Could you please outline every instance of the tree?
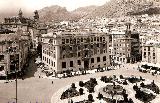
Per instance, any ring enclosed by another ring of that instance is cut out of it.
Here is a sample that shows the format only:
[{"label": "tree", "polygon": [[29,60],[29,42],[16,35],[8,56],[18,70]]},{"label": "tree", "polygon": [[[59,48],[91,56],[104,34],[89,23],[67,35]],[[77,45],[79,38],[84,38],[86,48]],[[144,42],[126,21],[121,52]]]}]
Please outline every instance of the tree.
[{"label": "tree", "polygon": [[123,85],[127,85],[128,84],[126,80],[123,82]]},{"label": "tree", "polygon": [[92,94],[89,94],[88,97],[88,101],[94,102],[94,100]]},{"label": "tree", "polygon": [[76,88],[75,85],[75,83],[72,83],[71,88]]},{"label": "tree", "polygon": [[138,90],[138,86],[136,85],[134,85],[133,88],[136,92]]},{"label": "tree", "polygon": [[103,95],[99,93],[97,98],[100,100],[103,98]]},{"label": "tree", "polygon": [[123,94],[124,101],[127,102],[128,102],[128,94],[124,93],[126,94]]},{"label": "tree", "polygon": [[82,92],[84,91],[83,88],[80,88],[79,91],[80,95],[81,95],[85,94]]},{"label": "tree", "polygon": [[134,103],[132,99],[130,98],[128,101],[128,103]]},{"label": "tree", "polygon": [[81,87],[85,86],[84,85],[83,81],[79,81],[79,86]]},{"label": "tree", "polygon": [[143,82],[139,85],[142,87],[144,87],[145,86]]},{"label": "tree", "polygon": [[120,79],[124,79],[123,75],[120,75]]}]

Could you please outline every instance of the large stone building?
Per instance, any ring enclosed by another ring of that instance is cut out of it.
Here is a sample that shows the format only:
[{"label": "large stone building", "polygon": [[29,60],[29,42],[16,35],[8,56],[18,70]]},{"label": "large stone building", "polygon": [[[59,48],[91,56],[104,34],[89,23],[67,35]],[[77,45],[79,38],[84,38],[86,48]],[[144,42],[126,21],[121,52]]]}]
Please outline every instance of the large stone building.
[{"label": "large stone building", "polygon": [[130,25],[127,25],[127,29],[128,30],[119,32],[115,31],[117,32],[112,32],[111,30],[109,39],[110,43],[109,41],[110,51],[109,49],[110,53],[111,62],[114,64],[131,63],[135,63],[133,62],[140,61],[141,59],[140,44],[139,37],[139,33],[130,30]]},{"label": "large stone building", "polygon": [[23,17],[23,14],[21,10],[20,9],[18,16],[11,17],[7,18],[4,19],[4,23],[1,23],[0,26],[0,75],[6,75],[8,76],[14,74],[15,74],[16,69],[21,75],[24,71],[25,66],[28,64],[28,58],[33,41],[33,34],[32,30],[36,25],[36,23],[39,17],[37,14],[37,10],[35,13],[34,19],[27,18]]},{"label": "large stone building", "polygon": [[108,41],[109,43],[109,37],[108,35],[104,33],[100,33],[85,31],[86,32],[78,31],[64,31],[62,32],[50,32],[42,36],[42,60],[44,64],[48,65],[49,68],[56,72],[60,72],[72,69],[72,70],[76,71],[81,70],[85,70],[89,69],[106,67],[110,65],[109,54],[108,47],[109,49]]},{"label": "large stone building", "polygon": [[[0,32],[0,63],[0,74],[4,76],[6,75],[8,76],[13,74],[14,75],[16,70],[18,71],[16,72],[22,73],[28,61],[28,56],[30,48],[30,37],[28,33],[24,31],[23,30],[22,28],[18,28],[18,30],[17,31],[13,31],[6,29],[1,29]],[[21,25],[16,25],[19,26],[21,27]]]}]

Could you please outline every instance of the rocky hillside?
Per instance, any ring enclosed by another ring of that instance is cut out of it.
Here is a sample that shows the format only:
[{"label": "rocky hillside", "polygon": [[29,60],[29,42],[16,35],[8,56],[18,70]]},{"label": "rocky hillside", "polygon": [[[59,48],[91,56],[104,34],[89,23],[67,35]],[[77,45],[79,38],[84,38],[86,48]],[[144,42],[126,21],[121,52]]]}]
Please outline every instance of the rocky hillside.
[{"label": "rocky hillside", "polygon": [[72,20],[77,19],[75,20],[82,18],[87,18],[104,17],[118,17],[128,15],[133,15],[150,14],[160,14],[160,0],[149,0],[151,1],[143,0],[110,0],[110,1],[105,3],[104,5],[100,6],[93,6],[81,7],[73,11],[69,12],[65,8],[58,6],[53,6],[44,8],[40,10],[41,19],[45,21],[58,20]]},{"label": "rocky hillside", "polygon": [[101,17],[119,17],[123,15],[123,16],[126,15],[133,15],[137,14],[136,15],[148,13],[146,14],[155,14],[159,13],[159,11],[160,1],[158,0],[152,0],[148,1],[142,0],[110,0],[110,1],[103,5],[96,8],[88,17],[98,17],[96,16]]},{"label": "rocky hillside", "polygon": [[44,9],[39,10],[40,20],[45,21],[53,21],[51,20],[55,21],[70,20],[77,20],[90,14],[96,9],[94,8],[98,8],[95,6],[90,6],[77,8],[76,10],[70,12],[66,10],[68,9],[64,8],[66,7],[62,7],[55,5],[52,6],[43,8]]},{"label": "rocky hillside", "polygon": [[84,17],[88,15],[92,15],[91,14],[98,6],[91,5],[93,6],[89,6],[77,8],[77,9],[71,12],[73,14],[80,17]]},{"label": "rocky hillside", "polygon": [[45,21],[59,20],[57,21],[61,20],[68,20],[70,18],[70,14],[66,9],[65,7],[62,7],[55,5],[52,6],[43,8],[44,9],[39,10],[40,20]]}]

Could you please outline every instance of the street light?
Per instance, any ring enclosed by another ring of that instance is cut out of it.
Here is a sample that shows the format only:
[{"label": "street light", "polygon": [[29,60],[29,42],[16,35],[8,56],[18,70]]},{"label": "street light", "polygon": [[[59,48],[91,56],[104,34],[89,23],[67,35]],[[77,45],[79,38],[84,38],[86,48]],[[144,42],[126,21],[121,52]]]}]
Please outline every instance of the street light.
[{"label": "street light", "polygon": [[13,48],[14,46],[14,49],[12,48],[14,55],[14,61],[15,63],[14,64],[16,77],[16,103],[17,103],[17,64],[16,66],[17,61],[15,62],[16,57],[15,52],[16,54],[16,48],[17,50],[16,46],[16,42],[13,42],[12,45]]}]

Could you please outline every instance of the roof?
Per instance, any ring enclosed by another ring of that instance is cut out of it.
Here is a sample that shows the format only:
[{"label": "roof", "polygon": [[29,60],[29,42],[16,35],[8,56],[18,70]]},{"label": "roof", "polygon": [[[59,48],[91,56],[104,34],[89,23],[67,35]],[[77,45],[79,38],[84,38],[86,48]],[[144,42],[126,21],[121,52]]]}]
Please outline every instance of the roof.
[{"label": "roof", "polygon": [[76,37],[81,36],[79,37],[86,36],[98,36],[107,35],[105,33],[101,32],[86,32],[88,31],[84,32],[74,32],[70,31],[72,32],[50,32],[46,34],[42,34],[42,37],[73,37],[78,36]]}]

